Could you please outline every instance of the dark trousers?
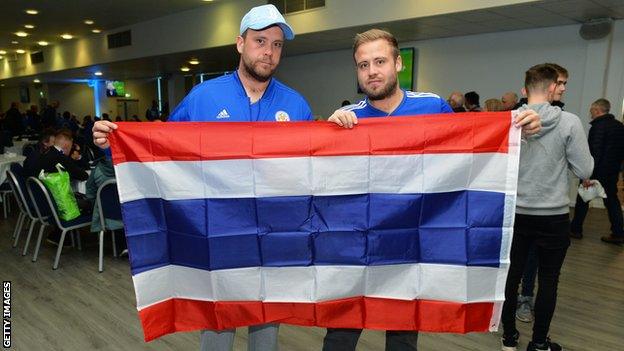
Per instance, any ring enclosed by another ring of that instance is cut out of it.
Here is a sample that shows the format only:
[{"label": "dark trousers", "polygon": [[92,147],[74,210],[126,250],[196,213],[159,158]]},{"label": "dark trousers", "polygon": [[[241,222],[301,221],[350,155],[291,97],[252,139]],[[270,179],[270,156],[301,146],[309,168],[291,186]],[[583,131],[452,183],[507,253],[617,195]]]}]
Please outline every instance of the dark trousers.
[{"label": "dark trousers", "polygon": [[[324,339],[323,347],[322,351],[355,351],[358,340],[363,329],[342,329],[328,328],[327,333]],[[414,331],[386,331],[386,340],[385,351],[416,351],[417,349],[418,332]]]},{"label": "dark trousers", "polygon": [[522,278],[522,282],[521,295],[533,297],[534,295],[535,279],[536,281],[538,262],[537,255],[537,251],[535,245],[531,245],[529,249],[527,260],[525,266],[524,272]]},{"label": "dark trousers", "polygon": [[510,266],[505,289],[505,301],[502,312],[502,322],[505,335],[512,335],[517,332],[515,316],[517,301],[517,293],[520,280],[523,274],[531,245],[535,245],[538,260],[538,288],[535,303],[535,320],[533,328],[533,341],[537,343],[545,343],[556,304],[558,281],[562,265],[568,248],[570,244],[569,233],[570,222],[568,214],[547,216],[538,216],[517,214],[515,219],[514,232],[510,257]]},{"label": "dark trousers", "polygon": [[[623,216],[620,202],[617,195],[617,189],[618,173],[604,178],[597,178],[600,182],[605,190],[607,197],[603,201],[608,213],[609,220],[611,224],[611,231],[614,236],[624,236]],[[583,231],[582,226],[588,211],[589,204],[583,201],[581,197],[577,195],[574,216],[571,225],[571,232],[582,234]]]}]

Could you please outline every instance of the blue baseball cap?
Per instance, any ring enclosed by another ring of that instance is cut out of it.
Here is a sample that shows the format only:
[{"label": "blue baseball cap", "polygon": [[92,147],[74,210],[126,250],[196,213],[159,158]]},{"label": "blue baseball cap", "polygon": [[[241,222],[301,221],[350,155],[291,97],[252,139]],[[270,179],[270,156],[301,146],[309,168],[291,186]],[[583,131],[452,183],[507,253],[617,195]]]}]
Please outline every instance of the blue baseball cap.
[{"label": "blue baseball cap", "polygon": [[245,14],[241,21],[240,30],[240,35],[242,35],[247,29],[260,30],[273,25],[279,25],[283,32],[286,40],[291,40],[295,37],[294,32],[290,26],[286,22],[282,15],[275,6],[271,4],[258,6],[251,9],[249,12]]}]

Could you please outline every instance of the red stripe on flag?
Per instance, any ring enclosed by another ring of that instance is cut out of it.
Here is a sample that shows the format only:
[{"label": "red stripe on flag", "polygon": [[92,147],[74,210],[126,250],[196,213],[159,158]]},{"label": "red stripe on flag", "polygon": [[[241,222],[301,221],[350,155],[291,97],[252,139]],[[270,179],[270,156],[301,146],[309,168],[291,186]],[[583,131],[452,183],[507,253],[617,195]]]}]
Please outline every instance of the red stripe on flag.
[{"label": "red stripe on flag", "polygon": [[470,113],[360,119],[359,125],[352,129],[344,129],[330,122],[251,122],[149,123],[125,122],[119,123],[119,128],[110,135],[114,165],[124,162],[183,161],[317,156],[367,155],[397,155],[414,154],[507,152],[511,119],[510,112]]},{"label": "red stripe on flag", "polygon": [[360,328],[384,330],[415,330],[431,332],[449,332],[453,333],[488,332],[493,311],[493,302],[463,304],[448,302],[424,300],[414,300],[410,301],[365,297],[352,298],[316,303],[264,303],[257,301],[218,302],[183,299],[171,299],[145,308],[139,312],[146,342],[164,335],[176,332],[206,329],[217,330],[268,323],[280,323],[307,326],[314,326],[336,328]]}]

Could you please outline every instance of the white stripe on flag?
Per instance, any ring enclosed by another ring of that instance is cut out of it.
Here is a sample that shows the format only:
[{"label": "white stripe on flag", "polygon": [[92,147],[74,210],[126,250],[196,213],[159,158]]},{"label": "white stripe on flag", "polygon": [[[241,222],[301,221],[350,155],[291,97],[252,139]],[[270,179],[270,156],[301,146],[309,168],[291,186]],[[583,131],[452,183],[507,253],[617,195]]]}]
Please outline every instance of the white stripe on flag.
[{"label": "white stripe on flag", "polygon": [[415,155],[310,157],[193,161],[128,162],[116,165],[120,198],[124,202],[145,198],[161,198],[169,200],[212,198],[240,198],[309,195],[323,196],[374,193],[433,193],[466,190],[477,190],[501,192],[511,196],[516,187],[510,187],[506,178],[511,164],[508,154],[492,153],[475,154],[437,154]]},{"label": "white stripe on flag", "polygon": [[507,269],[506,265],[500,268],[430,264],[403,264],[401,265],[369,266],[319,266],[297,267],[257,267],[211,271],[173,265],[166,266],[137,274],[133,277],[137,298],[137,306],[139,310],[154,304],[174,297],[208,301],[253,301],[276,302],[300,302],[311,303],[360,296],[407,300],[422,299],[463,303],[504,301],[504,285],[497,281],[502,276],[499,272]]}]

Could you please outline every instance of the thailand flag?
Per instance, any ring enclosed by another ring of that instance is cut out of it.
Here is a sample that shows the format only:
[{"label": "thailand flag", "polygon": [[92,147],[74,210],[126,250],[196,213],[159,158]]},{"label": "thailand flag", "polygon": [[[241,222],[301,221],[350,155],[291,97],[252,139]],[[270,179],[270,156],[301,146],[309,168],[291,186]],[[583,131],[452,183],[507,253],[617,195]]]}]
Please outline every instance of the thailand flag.
[{"label": "thailand flag", "polygon": [[509,260],[518,172],[520,131],[513,126],[511,112],[361,119],[354,129],[343,129],[331,123],[312,122],[270,123],[121,123],[110,139],[122,207],[139,314],[147,341],[178,331],[230,328],[274,322],[309,326],[463,333],[498,329]]}]

